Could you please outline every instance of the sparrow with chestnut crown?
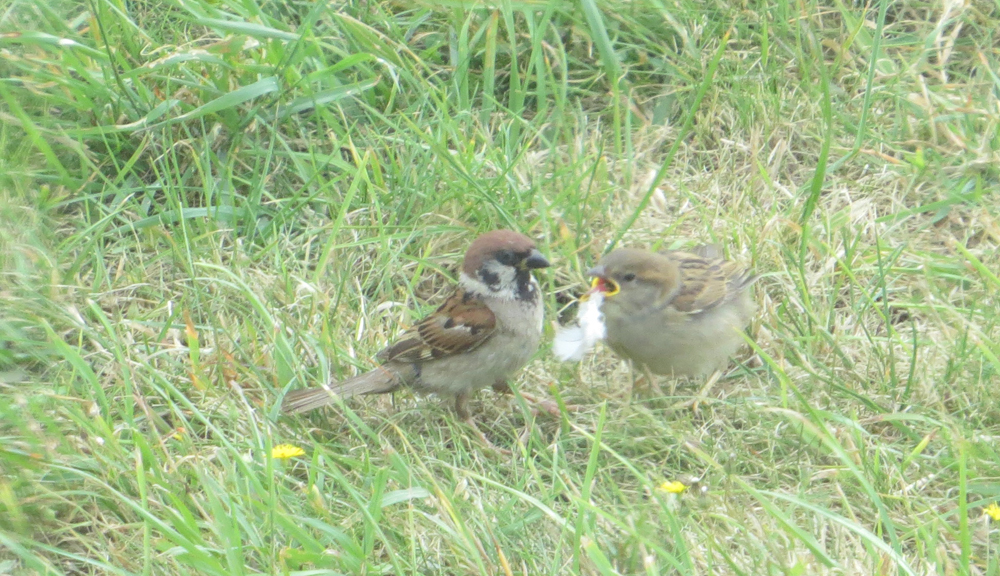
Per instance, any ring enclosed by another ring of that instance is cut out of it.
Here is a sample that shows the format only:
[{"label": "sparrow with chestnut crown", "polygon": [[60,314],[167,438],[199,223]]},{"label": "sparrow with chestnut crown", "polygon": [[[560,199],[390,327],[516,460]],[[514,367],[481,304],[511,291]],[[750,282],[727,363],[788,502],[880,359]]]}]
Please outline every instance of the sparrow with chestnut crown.
[{"label": "sparrow with chestnut crown", "polygon": [[454,397],[457,415],[474,426],[468,408],[469,397],[476,391],[489,385],[503,391],[506,381],[524,367],[538,348],[543,326],[543,305],[540,288],[531,271],[550,266],[549,261],[537,250],[534,242],[525,235],[509,230],[497,230],[481,235],[471,244],[464,256],[458,286],[438,309],[409,329],[377,355],[381,365],[370,371],[339,382],[287,393],[282,404],[284,413],[302,413],[330,404],[338,397],[392,392],[402,387],[409,387],[417,391]]}]

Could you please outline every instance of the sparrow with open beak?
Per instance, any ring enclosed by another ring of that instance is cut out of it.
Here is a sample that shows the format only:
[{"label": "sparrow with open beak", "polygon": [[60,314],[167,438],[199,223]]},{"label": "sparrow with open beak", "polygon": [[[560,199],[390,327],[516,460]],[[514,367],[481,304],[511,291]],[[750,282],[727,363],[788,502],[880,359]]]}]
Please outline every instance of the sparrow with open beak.
[{"label": "sparrow with open beak", "polygon": [[330,404],[338,397],[345,398],[361,394],[388,393],[407,386],[419,392],[453,396],[457,414],[475,427],[467,407],[471,393],[487,386],[504,389],[506,380],[518,372],[530,359],[538,348],[543,326],[543,304],[539,286],[531,271],[550,266],[548,260],[537,250],[533,241],[522,234],[508,230],[498,230],[481,235],[470,246],[465,254],[457,288],[439,308],[407,331],[377,355],[382,364],[370,371],[339,382],[290,392],[284,398],[282,409],[285,413],[301,413]]},{"label": "sparrow with open beak", "polygon": [[602,307],[606,328],[606,342],[617,354],[638,364],[657,374],[680,376],[700,376],[723,368],[744,341],[741,332],[749,323],[755,308],[749,289],[756,277],[736,263],[722,259],[719,250],[712,246],[701,246],[690,251],[666,251],[657,253],[627,248],[616,249],[605,256],[587,274],[595,278],[593,290],[603,292],[604,302]]}]

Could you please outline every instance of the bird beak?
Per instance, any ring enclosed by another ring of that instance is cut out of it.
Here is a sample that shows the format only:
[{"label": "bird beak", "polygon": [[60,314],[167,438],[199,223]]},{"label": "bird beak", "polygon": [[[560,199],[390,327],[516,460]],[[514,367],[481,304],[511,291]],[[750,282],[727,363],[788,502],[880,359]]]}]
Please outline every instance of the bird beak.
[{"label": "bird beak", "polygon": [[589,269],[586,276],[594,276],[591,284],[591,288],[584,296],[588,298],[592,294],[596,292],[603,292],[605,297],[613,296],[620,291],[620,287],[617,282],[606,276],[606,269],[602,264]]},{"label": "bird beak", "polygon": [[551,265],[549,261],[535,248],[523,261],[523,267],[530,269],[536,269],[550,267]]}]

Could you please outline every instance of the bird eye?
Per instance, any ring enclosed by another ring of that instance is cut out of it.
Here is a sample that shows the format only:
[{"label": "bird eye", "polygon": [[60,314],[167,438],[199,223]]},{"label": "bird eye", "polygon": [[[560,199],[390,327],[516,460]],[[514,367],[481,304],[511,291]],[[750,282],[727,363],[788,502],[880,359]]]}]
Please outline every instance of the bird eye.
[{"label": "bird eye", "polygon": [[622,280],[625,282],[631,282],[635,280],[636,278],[636,274],[632,273],[627,273],[622,276]]},{"label": "bird eye", "polygon": [[518,256],[511,250],[507,249],[499,251],[496,255],[496,260],[502,264],[512,266],[516,264],[519,260]]}]

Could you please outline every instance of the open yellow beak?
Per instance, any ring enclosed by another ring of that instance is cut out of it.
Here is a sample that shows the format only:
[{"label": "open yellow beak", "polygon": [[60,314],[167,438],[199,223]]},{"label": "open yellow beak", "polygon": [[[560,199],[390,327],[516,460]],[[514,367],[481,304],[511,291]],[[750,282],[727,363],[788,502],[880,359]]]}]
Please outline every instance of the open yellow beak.
[{"label": "open yellow beak", "polygon": [[579,300],[582,302],[587,301],[593,293],[602,292],[605,298],[616,294],[620,291],[620,287],[613,279],[597,276],[592,279],[591,288],[588,292],[581,296]]}]

